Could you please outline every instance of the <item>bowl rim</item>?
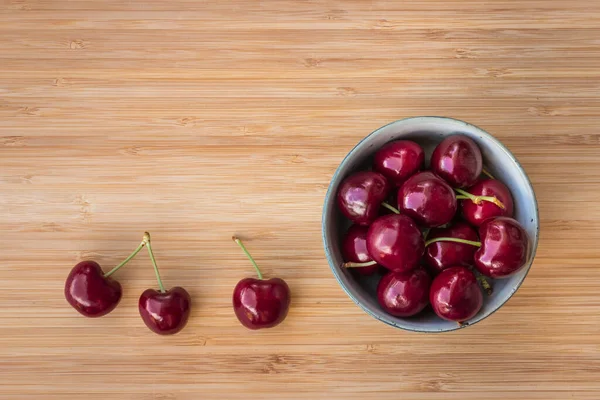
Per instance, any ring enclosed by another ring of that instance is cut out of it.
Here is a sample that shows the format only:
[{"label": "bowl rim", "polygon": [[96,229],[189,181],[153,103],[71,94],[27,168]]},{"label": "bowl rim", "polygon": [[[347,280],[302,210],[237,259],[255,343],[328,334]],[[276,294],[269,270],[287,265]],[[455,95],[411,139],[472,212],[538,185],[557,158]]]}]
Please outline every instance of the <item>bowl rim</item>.
[{"label": "bowl rim", "polygon": [[[519,161],[505,145],[494,136],[478,126],[456,118],[440,116],[412,116],[393,121],[378,128],[360,140],[344,157],[336,169],[330,180],[323,204],[321,223],[321,233],[325,254],[329,265],[339,285],[355,304],[359,306],[362,310],[375,319],[393,327],[412,332],[425,333],[442,333],[451,332],[472,326],[486,319],[501,308],[514,296],[525,280],[534,262],[538,247],[540,226],[539,219],[539,208],[535,191],[529,177]],[[532,251],[529,264],[526,268],[524,276],[516,285],[506,299],[490,312],[473,322],[463,325],[456,324],[452,329],[432,330],[426,330],[409,328],[384,317],[375,314],[359,301],[353,293],[343,283],[335,265],[328,244],[326,229],[326,207],[333,194],[333,183],[340,175],[342,166],[347,163],[359,146],[369,138],[389,126],[401,122],[406,122],[412,120],[429,122],[434,121],[442,122],[449,121],[461,123],[477,131],[481,135],[485,136],[497,145],[515,164],[524,177],[533,197],[535,213],[534,217],[536,234],[532,241]]]}]

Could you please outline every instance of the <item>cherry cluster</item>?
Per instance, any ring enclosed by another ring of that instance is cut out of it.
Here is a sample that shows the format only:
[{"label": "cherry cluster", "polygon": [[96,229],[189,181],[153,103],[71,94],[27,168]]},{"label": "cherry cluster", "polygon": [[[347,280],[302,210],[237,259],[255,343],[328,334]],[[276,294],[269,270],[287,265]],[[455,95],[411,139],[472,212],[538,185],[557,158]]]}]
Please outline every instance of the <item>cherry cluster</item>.
[{"label": "cherry cluster", "polygon": [[377,296],[379,304],[387,313],[399,317],[410,317],[420,313],[430,304],[437,315],[444,319],[462,323],[475,316],[482,307],[484,299],[482,290],[491,296],[492,286],[489,278],[500,279],[513,275],[526,264],[529,242],[526,231],[513,217],[513,199],[508,187],[484,170],[481,151],[475,142],[465,135],[456,134],[447,137],[437,145],[432,155],[429,170],[425,170],[425,156],[423,148],[412,140],[399,140],[388,143],[378,150],[373,159],[372,170],[357,172],[345,178],[338,189],[337,198],[338,206],[344,216],[353,222],[343,238],[341,249],[345,261],[344,266],[361,275],[371,275],[381,271],[386,271],[378,283]]}]

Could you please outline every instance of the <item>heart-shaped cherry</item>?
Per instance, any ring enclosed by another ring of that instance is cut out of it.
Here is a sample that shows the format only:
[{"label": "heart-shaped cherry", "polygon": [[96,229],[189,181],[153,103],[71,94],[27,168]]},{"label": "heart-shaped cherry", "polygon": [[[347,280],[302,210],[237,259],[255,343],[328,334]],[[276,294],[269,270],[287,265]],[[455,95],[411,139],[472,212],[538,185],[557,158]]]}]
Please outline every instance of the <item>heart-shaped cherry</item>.
[{"label": "heart-shaped cherry", "polygon": [[350,267],[360,275],[371,275],[378,271],[380,266],[375,263],[367,250],[366,237],[367,237],[368,227],[357,225],[352,225],[348,230],[342,241],[342,245],[341,249],[343,258],[345,259],[344,267],[350,268]]},{"label": "heart-shaped cherry", "polygon": [[476,143],[465,135],[453,135],[444,139],[435,149],[432,155],[430,165],[432,171],[449,183],[452,187],[459,188],[469,187],[474,184],[482,172],[483,166],[482,155],[480,150]]},{"label": "heart-shaped cherry", "polygon": [[476,226],[480,226],[485,220],[500,216],[512,217],[513,213],[513,200],[510,191],[503,183],[498,180],[492,179],[484,179],[475,184],[473,187],[469,188],[468,193],[474,197],[467,196],[466,200],[461,195],[461,208],[463,217],[469,222]]},{"label": "heart-shaped cherry", "polygon": [[424,162],[424,152],[420,145],[410,140],[398,140],[386,144],[377,151],[374,157],[373,169],[385,176],[393,185],[400,186],[408,178],[423,168]]},{"label": "heart-shaped cherry", "polygon": [[429,291],[431,283],[431,277],[421,266],[411,271],[403,272],[391,271],[380,280],[377,290],[377,296],[379,303],[385,311],[392,315],[399,317],[409,317],[415,315],[423,310],[429,303]]},{"label": "heart-shaped cherry", "polygon": [[379,173],[370,171],[362,171],[351,175],[342,182],[338,191],[337,198],[338,205],[342,213],[349,219],[357,224],[364,225],[368,225],[377,218],[380,207],[388,195],[390,190],[390,185],[384,176]]},{"label": "heart-shaped cherry", "polygon": [[475,252],[475,267],[484,275],[494,278],[502,278],[510,276],[517,272],[526,264],[529,246],[529,239],[525,230],[518,221],[508,217],[497,217],[495,218],[486,220],[479,228],[479,233],[481,240],[481,247]]},{"label": "heart-shaped cherry", "polygon": [[146,289],[139,298],[138,307],[140,315],[146,326],[152,331],[161,335],[172,335],[182,330],[186,325],[190,314],[191,304],[191,298],[188,292],[184,289],[180,287],[174,287],[168,290],[165,290],[151,246],[150,234],[147,231],[144,235],[144,242],[147,248],[155,273],[160,291],[153,289]]},{"label": "heart-shaped cherry", "polygon": [[391,214],[380,217],[373,222],[367,233],[367,249],[374,261],[390,270],[405,272],[416,268],[424,251],[424,241],[420,230],[413,220],[405,215]]},{"label": "heart-shaped cherry", "polygon": [[469,266],[474,264],[474,255],[477,247],[471,244],[446,241],[432,241],[432,239],[446,237],[462,239],[470,241],[477,242],[478,240],[477,232],[468,224],[464,222],[458,222],[446,228],[434,228],[429,233],[424,258],[427,264],[435,274],[436,274],[447,268],[454,266]]},{"label": "heart-shaped cherry", "polygon": [[430,293],[430,302],[435,313],[440,317],[447,320],[459,322],[463,322],[475,316],[479,311],[483,304],[483,296],[482,291],[479,286],[475,274],[465,267],[458,266],[448,268],[440,272],[432,283]]},{"label": "heart-shaped cherry", "polygon": [[428,227],[434,227],[444,225],[450,222],[456,213],[457,209],[457,202],[455,194],[451,187],[439,177],[428,171],[424,171],[416,174],[409,178],[400,188],[398,194],[398,206],[401,212],[411,217],[418,223]]},{"label": "heart-shaped cherry", "polygon": [[144,246],[144,241],[126,259],[107,273],[103,273],[102,269],[98,263],[94,261],[82,261],[73,267],[65,282],[64,294],[67,301],[71,306],[81,314],[87,317],[100,317],[109,313],[117,306],[121,299],[122,295],[122,288],[119,282],[110,277],[114,273],[135,257]]},{"label": "heart-shaped cherry", "polygon": [[277,278],[273,278],[265,280],[256,263],[240,239],[234,236],[233,239],[242,249],[254,267],[258,275],[258,279],[252,278],[246,278],[239,281],[234,290],[233,295],[233,307],[236,316],[243,326],[253,330],[273,327],[281,323],[287,316],[290,303],[290,291],[288,285],[283,279]]}]

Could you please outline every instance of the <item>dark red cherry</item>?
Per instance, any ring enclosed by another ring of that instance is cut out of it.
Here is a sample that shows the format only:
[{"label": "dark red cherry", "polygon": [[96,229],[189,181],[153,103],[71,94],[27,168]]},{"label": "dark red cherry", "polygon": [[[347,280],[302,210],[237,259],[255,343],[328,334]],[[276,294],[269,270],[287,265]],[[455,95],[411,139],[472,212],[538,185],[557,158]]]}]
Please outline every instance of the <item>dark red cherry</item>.
[{"label": "dark red cherry", "polygon": [[[469,266],[474,264],[474,255],[477,247],[469,244],[447,241],[440,241],[429,244],[426,248],[424,258],[427,264],[434,273],[438,273],[447,268],[454,266]],[[428,240],[445,237],[462,239],[477,242],[478,240],[477,232],[468,224],[464,222],[458,222],[451,226],[446,228],[435,228],[430,231],[428,236]]]},{"label": "dark red cherry", "polygon": [[424,164],[424,152],[420,145],[410,140],[398,140],[388,143],[380,148],[375,155],[373,165],[374,170],[381,173],[394,185],[399,186],[407,179],[414,174],[422,169]]},{"label": "dark red cherry", "polygon": [[432,155],[430,165],[431,170],[446,181],[453,187],[458,188],[463,188],[468,187],[474,184],[482,172],[483,166],[482,155],[480,150],[476,143],[465,135],[453,135],[444,139],[435,149]]},{"label": "dark red cherry", "polygon": [[390,190],[390,185],[384,176],[376,172],[368,171],[363,171],[351,175],[342,182],[337,193],[337,199],[338,205],[342,213],[349,219],[357,224],[364,225],[368,225],[376,219],[382,202],[386,199]]},{"label": "dark red cherry", "polygon": [[475,274],[465,267],[458,266],[448,268],[442,271],[433,281],[430,292],[430,302],[435,313],[440,317],[447,320],[459,322],[465,321],[475,316],[479,311],[483,304],[483,295],[476,278]]},{"label": "dark red cherry", "polygon": [[[367,263],[373,261],[372,257],[369,255],[366,242],[368,227],[357,225],[352,225],[346,233],[342,241],[342,255],[345,262],[354,263]],[[360,267],[355,267],[351,269],[361,275],[371,275],[378,271],[380,266],[376,264],[375,265]]]},{"label": "dark red cherry", "polygon": [[186,325],[190,314],[191,306],[191,298],[188,292],[184,289],[180,287],[175,287],[163,292],[153,289],[148,289],[143,292],[139,299],[138,306],[139,312],[142,319],[147,327],[154,332],[161,335],[170,335],[175,334],[182,330]]},{"label": "dark red cherry", "polygon": [[486,220],[479,228],[479,233],[481,241],[481,247],[475,252],[475,267],[484,275],[494,278],[503,278],[512,275],[520,270],[526,264],[529,246],[529,241],[527,233],[517,220],[507,217],[499,217]]},{"label": "dark red cherry", "polygon": [[500,202],[503,208],[493,202],[482,200],[477,201],[477,205],[474,201],[467,199],[461,201],[461,208],[463,217],[469,222],[476,226],[480,226],[485,220],[499,216],[512,217],[514,208],[513,201],[510,191],[503,183],[498,180],[492,179],[485,179],[480,181],[466,191],[475,196],[494,197]]},{"label": "dark red cherry", "polygon": [[379,303],[384,310],[390,314],[399,317],[409,317],[415,315],[423,310],[429,303],[429,291],[431,283],[431,277],[421,266],[411,271],[405,272],[391,271],[380,280],[377,290],[377,296]]},{"label": "dark red cherry", "polygon": [[428,171],[415,174],[402,185],[398,192],[398,206],[401,212],[412,218],[419,224],[429,227],[435,227],[449,223],[453,218],[457,210],[457,202],[455,194],[452,188],[440,178]]},{"label": "dark red cherry", "polygon": [[424,241],[420,230],[413,220],[405,215],[391,214],[382,216],[375,220],[369,228],[367,235],[367,249],[373,260],[390,270],[399,271],[409,271],[416,268],[424,252]]}]

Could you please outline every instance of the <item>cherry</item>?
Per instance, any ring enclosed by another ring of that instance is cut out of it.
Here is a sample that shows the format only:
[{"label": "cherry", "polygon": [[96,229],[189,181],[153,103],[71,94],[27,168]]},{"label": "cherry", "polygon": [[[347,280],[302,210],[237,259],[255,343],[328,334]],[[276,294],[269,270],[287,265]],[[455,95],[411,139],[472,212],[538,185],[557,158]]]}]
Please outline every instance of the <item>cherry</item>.
[{"label": "cherry", "polygon": [[140,315],[146,326],[152,331],[161,335],[172,335],[182,330],[186,325],[190,314],[191,302],[191,298],[188,292],[184,289],[180,287],[174,287],[166,291],[161,279],[151,245],[150,235],[147,231],[144,235],[144,243],[146,246],[153,266],[158,283],[159,291],[152,289],[145,290],[139,298],[138,307]]},{"label": "cherry", "polygon": [[373,169],[388,178],[395,186],[399,186],[408,178],[423,168],[424,162],[424,152],[420,145],[410,140],[398,140],[386,144],[378,150],[374,157]]},{"label": "cherry", "polygon": [[480,150],[476,143],[465,135],[453,135],[444,139],[435,149],[432,155],[430,165],[432,171],[445,180],[452,186],[456,188],[461,188],[468,187],[474,184],[482,172],[483,166],[482,155]]},{"label": "cherry", "polygon": [[261,272],[256,263],[240,239],[234,236],[233,240],[240,246],[254,267],[258,275],[258,279],[252,278],[246,278],[239,281],[234,290],[233,295],[233,307],[236,316],[243,326],[253,330],[273,327],[281,323],[287,316],[290,303],[290,291],[288,285],[283,279],[275,278],[264,280]]},{"label": "cherry", "polygon": [[431,239],[446,237],[463,239],[475,242],[478,240],[477,232],[468,224],[464,222],[458,222],[451,226],[446,228],[435,228],[431,230],[428,236],[429,241],[426,244],[424,259],[433,272],[436,274],[447,268],[454,266],[469,266],[474,264],[474,255],[477,247],[471,244],[462,243],[447,241],[431,241]]},{"label": "cherry", "polygon": [[341,249],[343,257],[346,262],[343,266],[348,267],[356,267],[352,269],[361,275],[371,275],[379,270],[379,266],[372,259],[367,250],[366,237],[367,237],[368,227],[357,225],[352,225],[348,230],[342,241],[342,245]]},{"label": "cherry", "polygon": [[476,226],[480,226],[485,220],[499,216],[513,217],[513,200],[510,191],[501,181],[493,179],[485,179],[480,181],[468,190],[468,193],[474,197],[466,196],[467,200],[462,196],[459,197],[464,200],[461,203],[462,215],[467,221]]},{"label": "cherry", "polygon": [[475,316],[481,308],[483,303],[483,295],[476,278],[475,274],[465,267],[459,266],[448,268],[442,271],[433,281],[430,292],[430,302],[435,313],[440,317],[444,319],[459,322],[465,321]]},{"label": "cherry", "polygon": [[122,294],[122,288],[119,282],[111,278],[111,275],[125,265],[139,253],[145,244],[143,241],[126,259],[107,273],[103,273],[102,269],[98,263],[90,260],[81,262],[73,267],[65,282],[64,294],[67,302],[81,314],[87,317],[100,317],[112,312],[121,300]]},{"label": "cherry", "polygon": [[413,220],[405,215],[392,214],[379,217],[373,222],[367,233],[367,249],[374,261],[390,270],[406,272],[412,270],[417,266],[424,251],[424,241],[421,232]]},{"label": "cherry", "polygon": [[431,277],[421,266],[409,272],[404,272],[392,271],[385,275],[380,281],[377,290],[377,296],[379,303],[384,310],[390,314],[399,317],[409,317],[415,315],[423,310],[429,303],[429,291],[431,283]]},{"label": "cherry", "polygon": [[379,173],[370,171],[362,171],[349,176],[341,184],[337,196],[338,205],[341,211],[347,218],[356,223],[362,225],[368,225],[377,218],[380,207],[388,195],[390,190],[390,185],[384,176]]},{"label": "cherry", "polygon": [[455,194],[451,187],[445,182],[431,172],[427,171],[415,174],[404,183],[399,190],[398,195],[398,206],[401,212],[411,217],[418,223],[430,227],[435,227],[449,223],[453,218],[457,210],[457,202]]},{"label": "cherry", "polygon": [[494,278],[503,278],[512,275],[521,269],[526,264],[529,242],[528,235],[518,221],[508,217],[498,217],[486,220],[479,228],[479,233],[481,240],[481,247],[475,252],[475,268],[484,275]]}]

